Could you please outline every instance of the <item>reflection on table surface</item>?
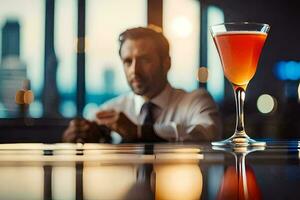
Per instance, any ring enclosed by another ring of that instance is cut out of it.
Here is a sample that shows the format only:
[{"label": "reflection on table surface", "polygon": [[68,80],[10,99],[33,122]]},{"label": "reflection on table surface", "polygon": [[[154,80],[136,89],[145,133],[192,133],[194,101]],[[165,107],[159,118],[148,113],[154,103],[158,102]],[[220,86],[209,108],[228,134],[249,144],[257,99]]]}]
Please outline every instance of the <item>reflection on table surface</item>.
[{"label": "reflection on table surface", "polygon": [[207,144],[123,144],[119,145],[97,144],[0,144],[0,199],[78,199],[168,199],[172,200],[183,199],[299,199],[300,193],[298,187],[300,183],[299,150],[299,142],[277,142],[269,143],[264,149],[216,149]]}]

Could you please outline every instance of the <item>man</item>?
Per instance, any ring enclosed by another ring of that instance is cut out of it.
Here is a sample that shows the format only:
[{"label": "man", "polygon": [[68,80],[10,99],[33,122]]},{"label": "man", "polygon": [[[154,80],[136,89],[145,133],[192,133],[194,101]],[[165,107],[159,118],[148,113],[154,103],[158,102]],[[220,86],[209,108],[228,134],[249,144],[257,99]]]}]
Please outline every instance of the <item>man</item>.
[{"label": "man", "polygon": [[[216,106],[209,94],[203,88],[190,93],[172,87],[167,80],[167,75],[171,65],[171,60],[169,54],[169,43],[163,34],[149,28],[142,28],[140,27],[127,30],[121,34],[119,38],[120,44],[119,54],[123,64],[124,70],[128,83],[132,90],[132,93],[118,97],[102,105],[93,122],[82,119],[71,121],[70,125],[64,134],[63,140],[67,142],[97,142],[107,135],[106,127],[112,132],[117,132],[122,138],[122,142],[136,142],[191,141],[195,142],[202,141],[208,141],[216,139],[220,136],[220,122]],[[98,129],[101,127],[102,131]]]}]

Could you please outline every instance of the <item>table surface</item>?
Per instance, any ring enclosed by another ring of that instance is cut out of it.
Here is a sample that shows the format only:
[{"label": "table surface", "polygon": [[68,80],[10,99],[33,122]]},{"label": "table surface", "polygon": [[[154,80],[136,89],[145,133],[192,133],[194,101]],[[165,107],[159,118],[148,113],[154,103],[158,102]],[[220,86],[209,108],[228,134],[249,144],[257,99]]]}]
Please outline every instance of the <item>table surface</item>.
[{"label": "table surface", "polygon": [[281,142],[270,142],[263,148],[230,148],[224,149],[214,147],[207,143],[197,144],[124,144],[117,145],[103,144],[13,144],[0,144],[0,199],[65,199],[168,199],[172,200],[183,199],[300,199],[300,164],[299,141],[283,141]]}]

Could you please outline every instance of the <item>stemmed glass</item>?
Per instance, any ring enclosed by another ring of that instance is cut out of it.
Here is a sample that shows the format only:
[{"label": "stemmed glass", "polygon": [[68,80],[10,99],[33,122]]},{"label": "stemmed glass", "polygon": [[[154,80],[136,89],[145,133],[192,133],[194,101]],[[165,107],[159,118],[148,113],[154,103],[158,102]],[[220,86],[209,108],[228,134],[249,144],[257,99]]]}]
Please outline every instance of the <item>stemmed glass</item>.
[{"label": "stemmed glass", "polygon": [[226,77],[232,84],[234,91],[236,106],[236,126],[234,134],[229,138],[223,141],[212,142],[212,145],[223,146],[264,146],[266,142],[259,142],[252,139],[246,134],[244,127],[244,109],[243,111],[245,96],[245,92],[248,84],[256,72],[257,64],[269,30],[270,26],[266,24],[243,22],[238,22],[236,23],[225,23],[211,26],[210,31],[212,35],[220,57],[224,73]]}]

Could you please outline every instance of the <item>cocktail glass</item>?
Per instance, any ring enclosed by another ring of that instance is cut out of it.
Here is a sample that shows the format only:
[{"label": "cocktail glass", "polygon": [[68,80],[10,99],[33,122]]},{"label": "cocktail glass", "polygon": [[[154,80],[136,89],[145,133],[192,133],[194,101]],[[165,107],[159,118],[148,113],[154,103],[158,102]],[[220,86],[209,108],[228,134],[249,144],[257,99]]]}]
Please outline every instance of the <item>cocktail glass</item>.
[{"label": "cocktail glass", "polygon": [[260,55],[266,39],[270,26],[266,24],[243,22],[239,22],[237,23],[225,23],[211,26],[210,31],[212,35],[220,57],[224,73],[226,77],[232,84],[234,91],[236,107],[236,126],[234,134],[229,138],[223,141],[212,142],[212,145],[223,146],[264,146],[266,142],[261,142],[253,140],[246,134],[244,126],[244,109],[243,111],[245,96],[245,92],[248,84],[255,74]]}]

